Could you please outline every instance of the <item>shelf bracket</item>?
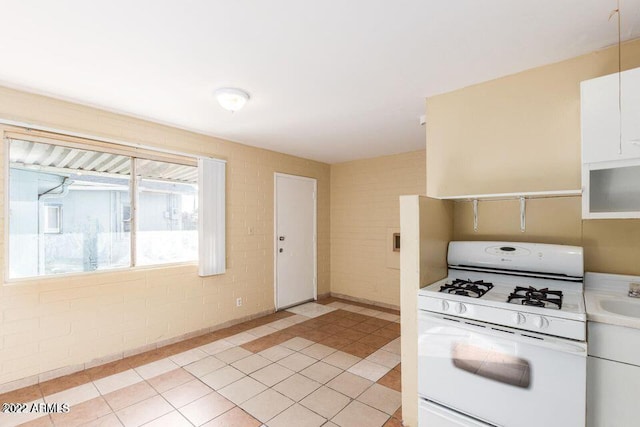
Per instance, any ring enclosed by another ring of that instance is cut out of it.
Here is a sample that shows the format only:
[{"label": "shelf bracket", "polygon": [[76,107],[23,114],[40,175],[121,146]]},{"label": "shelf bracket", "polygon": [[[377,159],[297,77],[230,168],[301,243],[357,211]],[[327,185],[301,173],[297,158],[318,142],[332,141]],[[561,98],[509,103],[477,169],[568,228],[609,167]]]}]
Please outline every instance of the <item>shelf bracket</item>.
[{"label": "shelf bracket", "polygon": [[473,201],[473,224],[474,232],[477,232],[478,230],[478,201],[479,200],[475,199]]},{"label": "shelf bracket", "polygon": [[526,228],[526,201],[525,197],[521,197],[519,198],[520,202],[520,230],[521,232],[525,232]]}]

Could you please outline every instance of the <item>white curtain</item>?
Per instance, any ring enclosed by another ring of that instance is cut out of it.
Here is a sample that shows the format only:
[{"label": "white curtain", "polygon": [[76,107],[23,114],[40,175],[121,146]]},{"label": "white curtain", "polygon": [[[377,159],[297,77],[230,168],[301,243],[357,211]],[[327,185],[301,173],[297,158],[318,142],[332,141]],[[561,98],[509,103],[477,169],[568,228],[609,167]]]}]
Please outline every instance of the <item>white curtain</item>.
[{"label": "white curtain", "polygon": [[199,276],[207,276],[225,273],[226,268],[225,255],[225,176],[226,162],[220,160],[199,158],[198,163],[199,182],[198,180],[199,202],[198,224],[199,238]]}]

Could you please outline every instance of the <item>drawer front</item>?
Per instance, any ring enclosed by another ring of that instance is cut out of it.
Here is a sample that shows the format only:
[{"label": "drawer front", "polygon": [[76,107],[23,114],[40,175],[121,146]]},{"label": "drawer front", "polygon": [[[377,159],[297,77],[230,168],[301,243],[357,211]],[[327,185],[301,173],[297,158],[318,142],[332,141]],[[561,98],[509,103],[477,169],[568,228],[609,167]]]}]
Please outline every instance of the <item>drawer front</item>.
[{"label": "drawer front", "polygon": [[588,322],[588,355],[597,357],[626,363],[640,367],[640,330],[620,326],[594,322]]}]

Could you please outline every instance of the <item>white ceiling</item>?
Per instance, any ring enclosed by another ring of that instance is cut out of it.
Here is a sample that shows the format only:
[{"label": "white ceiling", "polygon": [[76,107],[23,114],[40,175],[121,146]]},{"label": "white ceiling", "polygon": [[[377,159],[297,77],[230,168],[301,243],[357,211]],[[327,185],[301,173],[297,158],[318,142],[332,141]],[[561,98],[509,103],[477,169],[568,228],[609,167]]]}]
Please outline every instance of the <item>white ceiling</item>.
[{"label": "white ceiling", "polygon": [[[426,97],[599,49],[617,42],[616,22],[607,20],[616,0],[327,0],[320,1],[284,0],[116,0],[102,1],[70,0],[50,1],[0,0],[2,19],[0,26],[0,84],[51,95],[247,144],[332,163],[424,148],[424,129],[418,122]],[[247,89],[252,98],[242,111],[232,114],[218,106],[211,91],[224,85]],[[621,0],[623,39],[640,37],[640,0]]]}]

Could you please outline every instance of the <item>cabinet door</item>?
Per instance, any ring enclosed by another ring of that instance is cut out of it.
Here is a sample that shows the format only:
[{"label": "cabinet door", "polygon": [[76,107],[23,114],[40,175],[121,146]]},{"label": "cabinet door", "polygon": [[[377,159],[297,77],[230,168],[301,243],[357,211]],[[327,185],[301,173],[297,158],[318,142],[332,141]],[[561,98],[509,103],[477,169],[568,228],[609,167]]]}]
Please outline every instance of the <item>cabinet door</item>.
[{"label": "cabinet door", "polygon": [[640,367],[589,356],[587,363],[587,427],[611,427],[634,426],[638,425],[637,393],[640,386]]},{"label": "cabinet door", "polygon": [[621,97],[622,127],[623,155],[631,157],[640,158],[640,68],[622,72],[621,79]]},{"label": "cabinet door", "polygon": [[616,160],[620,158],[619,149],[620,131],[619,98],[619,80],[617,74],[613,74],[581,82],[581,120],[582,142],[582,164],[604,161]]},{"label": "cabinet door", "polygon": [[640,159],[635,159],[583,164],[582,169],[582,179],[583,189],[582,202],[584,219],[623,218],[640,218]]},{"label": "cabinet door", "polygon": [[621,72],[581,82],[581,120],[582,142],[582,164],[616,160],[640,158],[640,68]]}]

